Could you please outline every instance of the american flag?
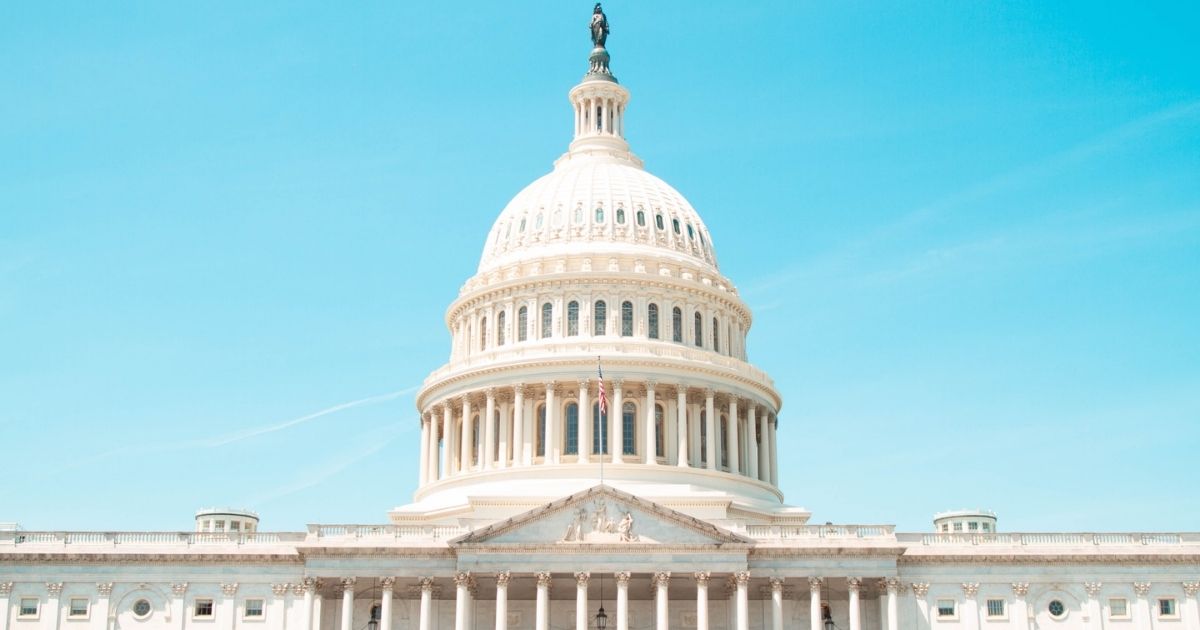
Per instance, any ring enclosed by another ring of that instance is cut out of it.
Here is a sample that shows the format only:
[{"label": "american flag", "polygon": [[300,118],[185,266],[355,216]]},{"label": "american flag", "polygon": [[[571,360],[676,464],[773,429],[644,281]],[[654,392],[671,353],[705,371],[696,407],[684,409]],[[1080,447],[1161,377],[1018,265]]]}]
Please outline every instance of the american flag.
[{"label": "american flag", "polygon": [[598,358],[599,392],[598,405],[599,411],[601,415],[606,414],[608,405],[603,375],[599,357]]}]

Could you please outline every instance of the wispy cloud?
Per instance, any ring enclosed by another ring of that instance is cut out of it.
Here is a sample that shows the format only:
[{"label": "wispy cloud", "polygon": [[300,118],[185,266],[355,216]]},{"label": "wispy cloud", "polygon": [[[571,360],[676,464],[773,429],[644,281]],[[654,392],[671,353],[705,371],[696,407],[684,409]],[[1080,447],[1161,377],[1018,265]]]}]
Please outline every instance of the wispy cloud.
[{"label": "wispy cloud", "polygon": [[132,447],[122,447],[104,452],[92,457],[79,460],[71,467],[75,468],[90,464],[123,454],[153,452],[157,453],[222,447],[258,437],[275,433],[307,423],[320,418],[353,408],[367,406],[397,399],[415,392],[420,386],[411,386],[403,389],[337,404],[314,412],[274,424],[244,429],[213,437],[184,440]]}]

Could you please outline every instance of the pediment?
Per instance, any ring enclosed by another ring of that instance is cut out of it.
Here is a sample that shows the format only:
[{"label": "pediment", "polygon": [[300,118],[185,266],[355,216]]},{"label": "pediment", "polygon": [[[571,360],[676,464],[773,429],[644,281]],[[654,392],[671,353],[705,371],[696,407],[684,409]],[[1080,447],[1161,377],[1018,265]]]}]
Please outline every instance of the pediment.
[{"label": "pediment", "polygon": [[450,541],[451,546],[482,544],[494,545],[551,546],[625,545],[632,547],[661,545],[703,546],[732,544],[750,544],[750,540],[706,522],[605,485],[599,485],[470,533]]}]

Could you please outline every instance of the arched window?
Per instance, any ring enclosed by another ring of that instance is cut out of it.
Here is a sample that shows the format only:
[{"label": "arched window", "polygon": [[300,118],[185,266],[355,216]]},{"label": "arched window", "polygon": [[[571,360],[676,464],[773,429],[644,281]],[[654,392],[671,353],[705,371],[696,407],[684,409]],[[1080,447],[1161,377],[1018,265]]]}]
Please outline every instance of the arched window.
[{"label": "arched window", "polygon": [[595,210],[595,223],[604,223],[604,210],[602,206],[598,206]]},{"label": "arched window", "polygon": [[551,303],[547,302],[542,305],[541,332],[541,336],[543,339],[551,337],[552,331],[552,312],[553,308]]},{"label": "arched window", "polygon": [[643,210],[639,209],[636,214],[637,225],[640,227],[645,227],[645,215]]},{"label": "arched window", "polygon": [[546,428],[546,409],[544,404],[537,406],[536,446],[535,455],[543,458],[546,454],[545,442]]},{"label": "arched window", "polygon": [[662,458],[666,458],[665,445],[665,414],[664,407],[660,404],[655,404],[655,453],[656,457]]},{"label": "arched window", "polygon": [[695,328],[694,333],[694,345],[701,348],[703,344],[703,319],[700,313],[697,311],[694,317],[694,324]]},{"label": "arched window", "polygon": [[633,336],[633,307],[632,302],[626,301],[622,303],[621,335],[626,337]]},{"label": "arched window", "polygon": [[715,316],[712,321],[712,348],[714,352],[719,352],[720,345],[719,342],[719,324],[718,320]]},{"label": "arched window", "polygon": [[682,312],[680,307],[674,307],[672,314],[672,331],[673,341],[677,343],[682,343],[683,332],[682,331]]},{"label": "arched window", "polygon": [[579,333],[579,305],[577,301],[572,301],[568,303],[567,310],[567,336],[577,336]]},{"label": "arched window", "polygon": [[619,224],[625,224],[625,210],[619,206],[616,211],[616,222]]},{"label": "arched window", "polygon": [[541,213],[537,213],[535,220],[535,229],[541,229],[543,225],[543,216]]},{"label": "arched window", "polygon": [[567,455],[578,455],[579,421],[579,409],[576,403],[572,402],[567,404],[565,411],[566,428],[564,438],[563,453]]},{"label": "arched window", "polygon": [[480,346],[480,350],[486,350],[488,341],[487,336],[487,318],[483,317],[480,321],[479,330]]},{"label": "arched window", "polygon": [[606,303],[601,300],[595,302],[594,307],[593,335],[600,336],[606,334]]},{"label": "arched window", "polygon": [[592,454],[608,454],[609,450],[608,435],[608,422],[601,415],[598,402],[593,404],[592,415]]},{"label": "arched window", "polygon": [[481,445],[480,438],[481,428],[479,415],[474,415],[472,419],[472,443],[474,447],[471,452],[471,462],[473,466],[478,463],[480,446]]},{"label": "arched window", "polygon": [[506,311],[500,311],[497,316],[497,346],[503,346],[506,342]]},{"label": "arched window", "polygon": [[655,222],[658,230],[664,230],[664,222],[662,214],[656,214]]},{"label": "arched window", "polygon": [[625,402],[623,406],[622,415],[622,451],[624,455],[636,455],[636,415],[637,411],[635,403],[629,402]]},{"label": "arched window", "polygon": [[688,236],[690,240],[694,240],[694,233],[693,228],[691,224],[688,224],[687,227]]},{"label": "arched window", "polygon": [[556,228],[560,227],[562,223],[562,211],[560,207],[553,212],[552,217],[552,226]]},{"label": "arched window", "polygon": [[707,433],[706,410],[701,409],[699,423],[700,445],[700,457],[701,465],[707,467],[707,442],[708,438]]},{"label": "arched window", "polygon": [[720,458],[720,466],[727,468],[729,464],[728,433],[728,417],[722,414],[720,417],[719,439],[718,443],[721,451]]},{"label": "arched window", "polygon": [[576,206],[574,213],[574,223],[579,224],[583,223],[583,211],[581,206]]},{"label": "arched window", "polygon": [[518,312],[518,322],[517,339],[519,342],[523,342],[527,340],[528,310],[526,306],[521,306]]},{"label": "arched window", "polygon": [[678,218],[673,218],[672,221],[673,229],[675,234],[680,234],[680,223]]},{"label": "arched window", "polygon": [[524,216],[522,218],[519,225],[519,232],[522,233],[525,231],[526,227],[527,220]]},{"label": "arched window", "polygon": [[648,305],[648,336],[652,339],[659,339],[659,313],[657,304],[652,303]]}]

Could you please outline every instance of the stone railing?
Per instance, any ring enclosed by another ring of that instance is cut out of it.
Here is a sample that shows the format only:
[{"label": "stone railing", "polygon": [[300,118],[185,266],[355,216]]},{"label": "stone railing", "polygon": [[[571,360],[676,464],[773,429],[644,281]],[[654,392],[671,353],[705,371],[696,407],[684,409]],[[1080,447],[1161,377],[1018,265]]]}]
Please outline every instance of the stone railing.
[{"label": "stone railing", "polygon": [[750,538],[758,540],[828,539],[868,539],[895,540],[894,526],[890,525],[749,525],[738,532]]},{"label": "stone railing", "polygon": [[210,545],[267,545],[298,542],[305,540],[305,534],[300,532],[253,532],[247,533],[225,532],[108,532],[85,531],[81,532],[58,531],[0,531],[0,546],[52,546],[56,547],[79,546],[106,546],[113,547],[123,545],[143,546],[148,545],[178,545],[187,546]]},{"label": "stone railing", "polygon": [[364,539],[423,540],[447,540],[471,532],[470,528],[463,526],[443,525],[363,525],[343,524],[345,525],[308,525],[308,538],[343,540],[353,539],[358,540]]},{"label": "stone railing", "polygon": [[1107,545],[1177,545],[1187,542],[1200,542],[1200,534],[1162,533],[935,533],[931,534],[902,534],[898,536],[899,540],[930,546],[994,545],[1015,546],[1031,546],[1046,545],[1061,546],[1084,545],[1102,546]]}]

